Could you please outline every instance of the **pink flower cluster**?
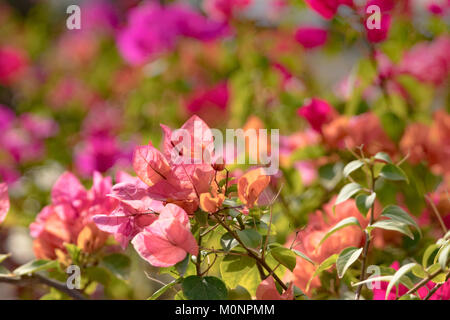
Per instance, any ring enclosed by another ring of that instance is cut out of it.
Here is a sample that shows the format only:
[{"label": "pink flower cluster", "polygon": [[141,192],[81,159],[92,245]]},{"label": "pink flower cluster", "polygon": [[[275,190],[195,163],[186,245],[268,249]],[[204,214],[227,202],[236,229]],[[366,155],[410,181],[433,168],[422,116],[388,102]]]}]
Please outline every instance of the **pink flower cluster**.
[{"label": "pink flower cluster", "polygon": [[0,165],[0,177],[7,182],[12,182],[17,179],[18,175],[15,171],[16,164],[20,163],[38,160],[44,155],[45,149],[44,140],[56,134],[58,130],[58,125],[51,119],[40,116],[30,113],[23,113],[18,118],[10,108],[0,104],[0,152],[3,156]]},{"label": "pink flower cluster", "polygon": [[48,259],[53,259],[60,258],[66,250],[64,244],[67,243],[77,244],[80,248],[89,253],[96,251],[103,245],[107,238],[108,234],[101,231],[96,227],[92,220],[94,215],[106,212],[111,212],[117,204],[116,200],[107,196],[111,192],[112,182],[110,177],[103,178],[100,173],[94,173],[93,180],[93,185],[90,190],[86,190],[77,178],[69,172],[65,172],[59,178],[54,185],[51,193],[51,204],[43,208],[34,221],[30,226],[30,234],[34,238],[33,247],[34,252],[37,258]]},{"label": "pink flower cluster", "polygon": [[211,20],[206,18],[186,5],[177,4],[169,5],[162,7],[154,3],[147,3],[130,10],[128,17],[128,26],[119,32],[118,37],[118,48],[125,60],[130,64],[137,65],[144,63],[173,48],[181,37],[194,38],[203,41],[211,41],[228,34],[228,26],[224,23]]},{"label": "pink flower cluster", "polygon": [[10,205],[8,191],[8,187],[6,183],[0,183],[0,223],[2,223],[4,221],[9,210]]},{"label": "pink flower cluster", "polygon": [[[161,125],[164,132],[163,152],[158,151],[152,144],[135,148],[133,159],[133,166],[138,178],[123,175],[119,183],[112,188],[111,197],[118,200],[119,204],[111,213],[95,215],[94,220],[100,229],[113,234],[116,240],[125,248],[131,239],[134,246],[141,256],[154,266],[165,266],[172,265],[183,259],[187,252],[194,254],[198,251],[195,240],[190,232],[188,214],[193,214],[200,204],[200,194],[208,192],[214,175],[214,171],[211,165],[203,162],[198,164],[186,164],[181,160],[185,157],[191,159],[202,159],[205,149],[212,158],[214,145],[212,135],[208,126],[198,116],[193,116],[180,128],[187,131],[192,139],[191,150],[177,150],[178,141],[172,141],[172,130],[166,126]],[[197,154],[195,147],[201,146],[201,155]],[[194,135],[194,129],[202,131],[200,137],[197,131]]]},{"label": "pink flower cluster", "polygon": [[120,129],[122,121],[120,112],[112,107],[105,104],[97,104],[92,108],[87,116],[84,120],[81,135],[82,140],[75,151],[74,160],[77,170],[84,176],[90,176],[96,171],[105,172],[116,165],[124,167],[131,163],[132,152],[134,145],[133,143],[122,144],[116,136]]},{"label": "pink flower cluster", "polygon": [[[428,299],[432,300],[450,300],[450,280],[448,280]],[[388,283],[386,282],[380,282],[380,288],[376,288],[372,289],[373,293],[373,300],[385,300]],[[408,288],[401,283],[398,287],[398,294],[395,289],[391,290],[386,300],[394,300],[408,292]],[[430,280],[426,285],[420,288],[417,293],[422,300],[427,296],[428,292],[437,285]],[[396,270],[400,269],[400,265],[398,261],[395,261],[390,267]]]}]

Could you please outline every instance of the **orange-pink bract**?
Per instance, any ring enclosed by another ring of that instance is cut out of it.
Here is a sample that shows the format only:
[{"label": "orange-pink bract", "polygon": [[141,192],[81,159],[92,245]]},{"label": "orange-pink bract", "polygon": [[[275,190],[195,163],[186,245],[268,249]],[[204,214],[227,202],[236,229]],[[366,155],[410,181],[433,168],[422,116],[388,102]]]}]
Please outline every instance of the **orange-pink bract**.
[{"label": "orange-pink bract", "polygon": [[197,255],[199,249],[195,239],[190,230],[190,225],[187,213],[181,208],[173,204],[167,204],[161,212],[157,220],[147,227],[132,240],[134,247],[141,257],[154,266],[159,267],[165,267],[172,266],[184,259],[187,253]]}]

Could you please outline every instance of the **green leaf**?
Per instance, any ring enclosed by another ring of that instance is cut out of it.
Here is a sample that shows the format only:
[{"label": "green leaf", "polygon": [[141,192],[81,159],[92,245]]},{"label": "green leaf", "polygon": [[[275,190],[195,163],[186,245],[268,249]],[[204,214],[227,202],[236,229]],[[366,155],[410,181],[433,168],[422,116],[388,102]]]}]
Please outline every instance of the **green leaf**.
[{"label": "green leaf", "polygon": [[423,279],[427,277],[427,274],[423,267],[423,266],[422,266],[418,264],[414,266],[411,271],[416,277],[421,278]]},{"label": "green leaf", "polygon": [[450,250],[450,244],[447,244],[446,247],[443,248],[439,255],[439,257],[438,261],[442,269],[445,270],[447,263],[448,258]]},{"label": "green leaf", "polygon": [[227,299],[228,295],[227,289],[224,283],[218,278],[210,276],[206,277],[194,276],[189,276],[183,280],[182,285],[182,289],[185,296],[187,298],[190,300],[223,300]]},{"label": "green leaf", "polygon": [[362,189],[362,187],[357,183],[349,183],[342,188],[339,193],[335,204],[336,205],[345,201],[352,197],[353,195]]},{"label": "green leaf", "polygon": [[354,217],[349,217],[340,221],[329,230],[321,240],[318,245],[316,249],[322,245],[324,241],[334,233],[339,230],[343,228],[348,226],[355,225],[360,226],[359,221]]},{"label": "green leaf", "polygon": [[358,195],[355,200],[356,201],[356,205],[359,211],[360,211],[365,217],[372,206],[376,198],[376,194],[374,191],[371,195],[367,195],[363,194]]},{"label": "green leaf", "polygon": [[409,183],[408,177],[406,175],[403,170],[396,166],[392,164],[386,164],[381,170],[379,175],[385,179],[387,180],[396,181],[404,181],[408,183]]},{"label": "green leaf", "polygon": [[287,248],[279,246],[273,248],[270,252],[271,254],[274,258],[276,260],[280,263],[285,266],[290,270],[293,271],[296,265],[296,255],[294,252]]},{"label": "green leaf", "polygon": [[[447,281],[446,276],[447,276],[446,272],[442,271],[431,280],[432,282],[437,283],[443,283]],[[427,268],[427,270],[426,270],[428,274],[432,274],[438,271],[438,270],[442,270],[441,267],[442,266],[438,263],[436,263]]]},{"label": "green leaf", "polygon": [[343,172],[344,177],[348,177],[350,174],[364,165],[364,162],[360,160],[354,160],[349,163],[344,167]]},{"label": "green leaf", "polygon": [[223,249],[228,252],[229,251],[233,249],[235,247],[239,245],[239,243],[230,233],[226,233],[221,237],[220,242],[220,243]]},{"label": "green leaf", "polygon": [[230,255],[231,254],[226,256],[220,263],[220,270],[221,278],[229,288],[233,289],[240,285],[252,293],[255,293],[257,286],[260,281],[259,272],[257,268],[255,260],[247,256]]},{"label": "green leaf", "polygon": [[103,258],[102,263],[102,264],[116,276],[121,279],[125,279],[128,275],[130,271],[131,261],[129,257],[123,254],[118,253],[114,253]]},{"label": "green leaf", "polygon": [[408,225],[414,226],[419,232],[420,235],[421,233],[420,229],[417,224],[408,213],[404,211],[401,207],[394,205],[388,205],[382,212],[382,216],[388,217],[389,218],[395,221]]},{"label": "green leaf", "polygon": [[375,160],[381,161],[387,163],[392,163],[392,161],[390,157],[387,153],[383,152],[378,152],[374,157]]},{"label": "green leaf", "polygon": [[9,257],[11,256],[11,253],[7,253],[9,254],[0,254],[0,263],[1,263]]},{"label": "green leaf", "polygon": [[85,269],[85,275],[86,273],[88,279],[94,281],[98,282],[104,286],[108,286],[110,282],[111,276],[111,274],[104,268],[96,266],[92,266]]},{"label": "green leaf", "polygon": [[309,262],[314,265],[316,264],[307,256],[307,255],[300,251],[295,249],[291,250],[298,256]]},{"label": "green leaf", "polygon": [[165,285],[152,294],[147,300],[155,300],[158,298],[168,290],[177,284],[181,278],[180,279],[174,280],[171,282]]},{"label": "green leaf", "polygon": [[424,268],[427,268],[428,266],[429,259],[432,255],[438,248],[438,245],[434,244],[433,244],[429,246],[428,246],[423,255],[422,260],[422,264]]},{"label": "green leaf", "polygon": [[206,213],[202,211],[196,211],[194,215],[195,215],[195,219],[199,224],[201,226],[207,226],[208,220],[208,213]]},{"label": "green leaf", "polygon": [[55,268],[58,266],[58,262],[56,261],[42,260],[33,260],[19,267],[13,271],[14,274],[20,276],[28,274],[31,274],[40,271]]},{"label": "green leaf", "polygon": [[387,275],[385,276],[373,277],[369,277],[369,278],[363,281],[358,282],[356,283],[352,283],[352,286],[358,286],[364,284],[375,282],[384,281],[384,282],[391,281],[393,277],[392,275]]},{"label": "green leaf", "polygon": [[187,254],[185,258],[181,261],[176,264],[175,267],[175,268],[180,276],[184,276],[185,272],[186,273],[190,260],[190,254]]},{"label": "green leaf", "polygon": [[393,286],[396,285],[405,274],[410,271],[413,267],[417,265],[417,263],[410,263],[401,267],[393,276],[388,285],[386,292],[385,299],[387,300],[388,297],[390,292],[391,291]]},{"label": "green leaf", "polygon": [[8,269],[3,266],[0,266],[0,278],[5,277],[15,277],[14,274],[11,273]]},{"label": "green leaf", "polygon": [[397,231],[406,235],[412,239],[414,239],[414,236],[408,227],[404,224],[390,219],[391,220],[383,220],[376,222],[372,225],[368,226],[369,229],[378,228],[389,230]]},{"label": "green leaf", "polygon": [[311,281],[317,276],[324,271],[329,269],[330,268],[336,263],[338,256],[337,254],[333,254],[333,255],[329,257],[321,263],[314,273],[312,277],[309,280],[306,287],[306,292],[307,290],[308,292]]},{"label": "green leaf", "polygon": [[252,229],[247,229],[243,230],[237,230],[236,232],[243,243],[246,247],[253,248],[257,248],[261,246],[262,241],[262,237],[256,230]]},{"label": "green leaf", "polygon": [[65,248],[66,248],[69,255],[71,259],[73,264],[78,264],[80,257],[82,253],[80,248],[77,245],[69,243],[64,243]]},{"label": "green leaf", "polygon": [[361,254],[364,248],[360,248],[350,247],[343,250],[342,251],[337,259],[336,264],[338,276],[340,278],[342,278],[349,267],[358,259]]}]

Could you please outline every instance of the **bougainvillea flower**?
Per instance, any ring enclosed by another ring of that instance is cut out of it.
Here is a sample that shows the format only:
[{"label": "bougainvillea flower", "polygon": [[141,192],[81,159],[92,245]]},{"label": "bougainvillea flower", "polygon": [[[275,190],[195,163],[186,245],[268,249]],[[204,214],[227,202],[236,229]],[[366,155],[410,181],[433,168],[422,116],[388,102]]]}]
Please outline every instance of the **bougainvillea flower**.
[{"label": "bougainvillea flower", "polygon": [[[350,217],[356,217],[363,228],[368,224],[368,220],[360,214],[353,199],[344,202],[338,205],[333,209],[335,197],[323,207],[323,212],[318,210],[315,214],[311,215],[307,227],[296,234],[294,242],[294,248],[306,254],[313,261],[318,265],[330,256],[336,253],[340,253],[343,249],[351,246],[360,247],[364,239],[364,234],[361,228],[357,226],[350,226],[337,231],[324,241],[321,246],[317,246],[330,228],[343,219]],[[313,278],[310,284],[310,290],[306,292],[307,284],[315,271],[316,267],[302,258],[297,258],[297,263],[293,273],[293,283],[307,294],[311,294],[311,289],[316,288],[320,286],[320,281],[318,277]],[[288,244],[292,243],[292,239],[288,239]]]},{"label": "bougainvillea flower", "polygon": [[405,53],[397,69],[398,72],[402,74],[409,74],[421,81],[433,84],[433,85],[438,86],[444,83],[450,73],[450,58],[448,53],[450,50],[450,36],[442,36],[429,43],[424,42],[417,44],[410,50]]},{"label": "bougainvillea flower", "polygon": [[[196,90],[184,104],[187,111],[191,114],[195,114],[210,123],[218,122],[217,119],[226,119],[226,113],[230,95],[227,82],[221,82],[211,88]],[[218,113],[222,116],[218,117]]]},{"label": "bougainvillea flower", "polygon": [[207,212],[212,213],[216,212],[221,206],[224,200],[225,200],[225,196],[223,194],[219,194],[215,196],[211,195],[208,191],[207,193],[202,193],[200,196],[200,207],[203,211]]},{"label": "bougainvillea flower", "polygon": [[[106,234],[98,229],[92,222],[92,218],[94,215],[106,212],[110,212],[115,208],[117,204],[116,200],[107,196],[111,189],[112,184],[110,178],[104,178],[98,173],[94,173],[94,182],[91,190],[86,190],[75,176],[69,172],[65,172],[56,182],[53,187],[51,195],[52,203],[42,209],[34,221],[30,226],[30,234],[34,238],[33,249],[37,258],[48,259],[54,259],[58,257],[58,253],[65,252],[64,243],[82,244],[86,250],[96,250],[100,248],[106,240]],[[82,237],[79,236],[83,230]]]},{"label": "bougainvillea flower", "polygon": [[321,46],[326,43],[327,37],[327,30],[322,28],[314,27],[301,27],[296,30],[295,34],[295,38],[297,42],[301,44],[305,49],[310,49],[315,48]]},{"label": "bougainvillea flower", "polygon": [[265,188],[269,185],[270,181],[270,176],[265,174],[264,168],[258,168],[252,170],[248,172],[238,179],[237,188],[239,198],[248,208],[252,208]]},{"label": "bougainvillea flower", "polygon": [[341,5],[345,5],[352,6],[354,1],[350,0],[305,0],[305,1],[310,7],[324,18],[327,19],[332,19],[337,12],[339,6]]},{"label": "bougainvillea flower", "polygon": [[269,275],[269,277],[262,281],[257,288],[256,293],[256,300],[294,300],[294,289],[292,281],[288,288],[284,293],[280,294],[277,289],[273,277]]},{"label": "bougainvillea flower", "polygon": [[194,11],[188,6],[176,4],[162,7],[154,3],[147,3],[130,10],[128,18],[128,26],[119,32],[117,41],[119,50],[122,55],[127,62],[134,65],[141,64],[173,48],[180,36],[195,38],[204,41],[213,40],[226,34],[227,32],[227,26],[221,23],[209,20],[200,14]]},{"label": "bougainvillea flower", "polygon": [[435,174],[442,174],[450,171],[450,165],[448,159],[450,155],[450,149],[448,146],[448,142],[450,138],[450,115],[446,112],[438,109],[433,116],[433,123],[431,126],[421,123],[411,123],[406,129],[403,136],[400,141],[400,149],[403,155],[410,154],[409,160],[411,163],[416,164],[422,161],[426,161]]},{"label": "bougainvillea flower", "polygon": [[[450,300],[450,280],[448,280],[428,299],[433,300]],[[386,293],[388,285],[388,282],[383,281],[378,284],[380,288],[375,287],[372,289],[373,293],[373,300],[386,300]],[[408,288],[402,284],[398,284],[398,292],[394,289],[388,294],[387,300],[395,300],[408,292]],[[419,295],[420,299],[424,299],[428,295],[429,290],[433,289],[436,284],[430,281],[425,285],[417,290],[417,294]],[[400,263],[396,260],[390,267],[397,271],[400,267]]]},{"label": "bougainvillea flower", "polygon": [[2,223],[6,217],[7,214],[9,210],[10,205],[8,192],[8,188],[6,183],[0,183],[0,223]]},{"label": "bougainvillea flower", "polygon": [[376,28],[370,29],[369,28],[367,24],[365,24],[366,31],[368,40],[373,43],[378,43],[384,41],[388,36],[391,24],[391,19],[392,19],[390,14],[381,14],[380,28]]},{"label": "bougainvillea flower", "polygon": [[184,259],[187,253],[197,255],[199,249],[195,239],[190,230],[190,225],[187,213],[181,208],[173,204],[167,204],[161,212],[157,220],[147,227],[132,240],[132,244],[141,257],[147,261],[152,265],[158,267],[165,267],[172,266]]},{"label": "bougainvillea flower", "polygon": [[322,127],[322,132],[325,143],[332,148],[346,149],[347,148],[355,148],[363,145],[363,149],[367,154],[374,155],[378,152],[383,151],[393,155],[396,151],[395,145],[384,131],[381,125],[379,118],[371,112],[367,112],[350,118],[343,116],[339,116]]},{"label": "bougainvillea flower", "polygon": [[203,0],[203,7],[206,12],[212,19],[220,21],[226,21],[230,19],[237,10],[241,10],[248,6],[252,3],[252,0]]},{"label": "bougainvillea flower", "polygon": [[93,220],[99,229],[108,233],[113,234],[115,238],[123,248],[126,248],[132,238],[146,227],[156,220],[157,213],[161,212],[164,206],[162,202],[150,198],[147,192],[147,186],[137,178],[127,176],[124,181],[114,185],[109,196],[119,201],[117,207],[111,212],[100,214],[93,216]]},{"label": "bougainvillea flower", "polygon": [[161,125],[164,133],[163,146],[163,152],[150,145],[136,147],[133,158],[133,167],[139,178],[114,187],[116,200],[128,202],[127,194],[119,189],[139,191],[135,195],[133,201],[138,202],[150,199],[166,203],[175,203],[191,214],[198,208],[201,193],[209,192],[211,183],[215,172],[210,163],[214,158],[214,144],[212,132],[206,124],[198,116],[193,116],[178,130],[172,131],[169,127]]},{"label": "bougainvillea flower", "polygon": [[20,49],[13,47],[5,46],[0,48],[0,84],[8,85],[18,80],[23,73],[28,64],[28,60],[26,56],[25,52]]},{"label": "bougainvillea flower", "polygon": [[298,114],[302,117],[306,119],[310,125],[315,131],[320,132],[322,131],[322,126],[327,123],[334,119],[336,112],[332,106],[326,101],[321,99],[316,98],[312,98],[312,99],[298,110]]}]

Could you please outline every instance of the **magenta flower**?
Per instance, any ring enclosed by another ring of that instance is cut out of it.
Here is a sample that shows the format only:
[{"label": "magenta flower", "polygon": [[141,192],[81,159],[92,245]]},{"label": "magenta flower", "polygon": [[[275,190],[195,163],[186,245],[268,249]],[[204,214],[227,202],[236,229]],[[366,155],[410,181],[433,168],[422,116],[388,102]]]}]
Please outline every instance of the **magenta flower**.
[{"label": "magenta flower", "polygon": [[6,183],[0,183],[0,223],[2,223],[6,217],[7,214],[9,210],[10,205],[8,192],[8,188]]},{"label": "magenta flower", "polygon": [[227,21],[231,19],[237,10],[241,10],[248,6],[252,4],[252,0],[203,0],[203,7],[209,16],[214,19],[220,21]]},{"label": "magenta flower", "polygon": [[337,12],[338,8],[340,5],[344,5],[353,6],[353,1],[351,0],[305,0],[305,1],[310,7],[324,18],[327,19],[332,19]]},{"label": "magenta flower", "polygon": [[126,165],[131,163],[131,154],[132,156],[131,148],[120,145],[116,138],[108,134],[103,134],[101,135],[95,135],[87,137],[80,149],[77,150],[75,154],[75,165],[78,171],[84,176],[90,176],[94,171],[105,172],[117,164]]},{"label": "magenta flower", "polygon": [[209,20],[200,14],[194,11],[188,6],[175,4],[162,7],[153,3],[147,3],[131,10],[128,17],[128,26],[120,32],[117,39],[119,50],[126,61],[131,64],[136,65],[144,63],[173,48],[180,36],[189,37],[204,41],[208,41],[216,39],[227,34],[229,28],[224,24]]},{"label": "magenta flower", "polygon": [[450,55],[447,53],[450,52],[450,37],[446,36],[442,36],[432,42],[428,43],[425,42],[415,45],[410,51],[406,52],[397,69],[399,73],[412,75],[420,81],[430,83],[438,86],[446,80],[450,72]]},{"label": "magenta flower", "polygon": [[327,101],[316,98],[312,98],[310,101],[299,109],[298,108],[298,113],[301,117],[305,118],[313,129],[318,132],[322,132],[322,125],[331,121],[334,117],[336,113],[334,109]]},{"label": "magenta flower", "polygon": [[380,28],[380,29],[374,28],[376,29],[368,29],[368,27],[366,23],[365,25],[368,40],[373,43],[378,43],[384,41],[388,36],[391,24],[391,15],[386,13],[381,15]]},{"label": "magenta flower", "polygon": [[28,62],[26,55],[21,49],[9,46],[0,47],[0,84],[4,85],[8,85],[16,81],[20,77],[27,66]]},{"label": "magenta flower", "polygon": [[141,257],[147,261],[152,265],[158,267],[165,267],[172,266],[184,259],[187,253],[197,256],[199,249],[194,237],[190,231],[190,225],[187,213],[181,208],[173,204],[167,204],[161,212],[157,220],[147,227],[132,240],[132,244]]},{"label": "magenta flower", "polygon": [[295,37],[296,41],[300,43],[305,49],[310,49],[315,48],[321,46],[326,43],[327,37],[327,30],[321,28],[313,27],[299,27],[295,33]]},{"label": "magenta flower", "polygon": [[[430,300],[450,300],[450,279],[445,284],[440,287],[430,298]],[[388,283],[386,282],[382,282],[378,284],[381,288],[377,289],[377,288],[372,289],[373,293],[373,300],[385,300]],[[408,288],[400,283],[398,289],[398,296],[395,289],[391,290],[386,300],[394,300],[408,292]],[[425,286],[420,288],[417,292],[421,299],[425,298],[428,293],[436,284],[430,281]],[[396,270],[398,270],[400,266],[399,262],[395,261],[390,267]]]}]

